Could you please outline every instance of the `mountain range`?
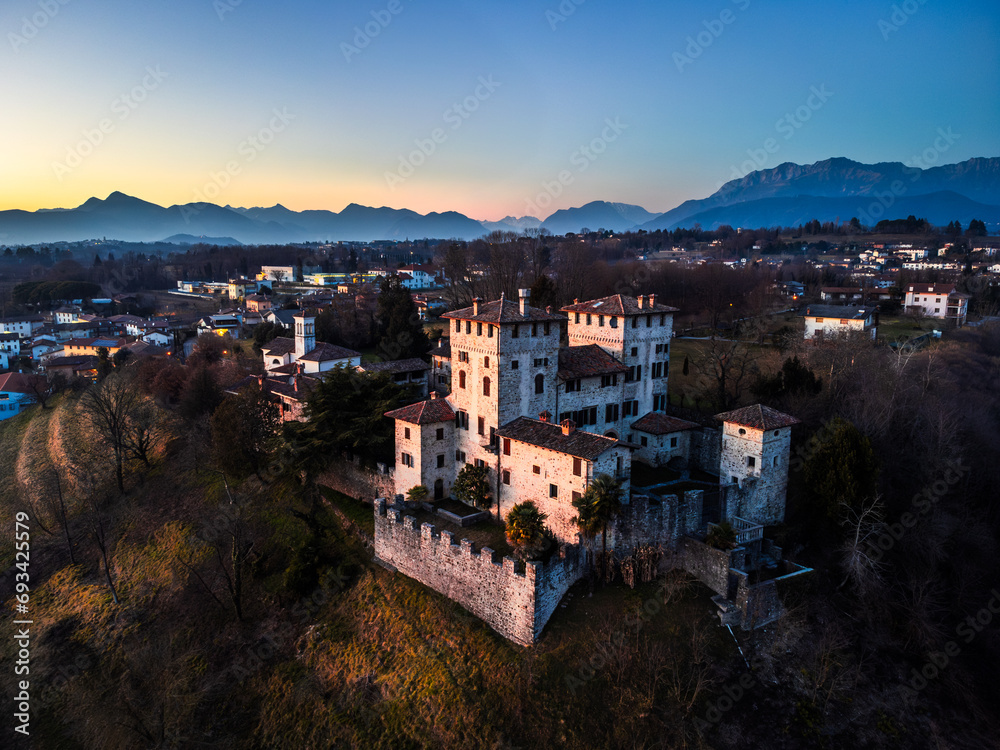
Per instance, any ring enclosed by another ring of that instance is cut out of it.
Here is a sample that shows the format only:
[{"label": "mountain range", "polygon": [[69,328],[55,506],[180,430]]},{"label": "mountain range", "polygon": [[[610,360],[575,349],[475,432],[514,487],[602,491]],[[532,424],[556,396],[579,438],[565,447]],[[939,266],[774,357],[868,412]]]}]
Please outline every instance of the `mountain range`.
[{"label": "mountain range", "polygon": [[0,210],[0,244],[15,245],[106,237],[133,242],[165,241],[183,244],[220,238],[229,243],[259,244],[331,240],[358,241],[440,238],[474,239],[496,230],[519,232],[540,227],[554,234],[602,229],[617,232],[640,229],[650,231],[699,225],[708,230],[724,225],[749,228],[798,225],[812,220],[845,222],[856,216],[864,225],[873,225],[881,218],[902,218],[912,214],[938,225],[978,218],[993,232],[1000,228],[1000,158],[992,157],[924,169],[913,168],[897,162],[864,164],[844,158],[833,158],[807,165],[784,163],[772,169],[756,171],[726,183],[708,198],[687,201],[661,215],[631,204],[596,201],[574,208],[558,210],[546,218],[509,216],[497,222],[476,220],[455,211],[423,214],[408,209],[376,208],[352,204],[339,213],[325,210],[293,211],[279,204],[268,208],[245,208],[199,203],[163,207],[116,191],[104,199],[92,198],[74,209]]}]

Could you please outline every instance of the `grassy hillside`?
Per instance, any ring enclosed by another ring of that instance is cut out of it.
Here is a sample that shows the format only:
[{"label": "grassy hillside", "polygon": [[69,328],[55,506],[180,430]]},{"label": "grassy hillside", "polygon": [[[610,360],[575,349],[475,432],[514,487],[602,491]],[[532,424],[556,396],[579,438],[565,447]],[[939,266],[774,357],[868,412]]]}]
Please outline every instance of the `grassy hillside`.
[{"label": "grassy hillside", "polygon": [[[619,582],[590,592],[586,583],[574,587],[535,648],[515,647],[447,598],[373,564],[366,543],[371,510],[358,501],[291,482],[251,478],[227,487],[211,463],[206,425],[166,413],[150,467],[131,461],[125,493],[115,488],[106,451],[81,414],[78,395],[67,394],[0,425],[0,516],[9,519],[19,509],[31,513],[32,748],[730,748],[991,747],[998,723],[991,694],[980,692],[996,641],[989,629],[911,702],[898,692],[911,667],[923,665],[926,653],[909,645],[891,616],[874,635],[861,629],[850,601],[822,570],[786,603],[790,613],[774,627],[734,635],[716,625],[709,590],[678,574],[630,590]],[[0,619],[3,663],[12,663],[12,617]],[[12,670],[4,669],[0,685],[8,707],[15,693]],[[8,569],[0,593],[9,610],[14,583]],[[61,487],[69,519],[64,527],[53,499]],[[11,560],[10,534],[3,535],[3,553]],[[18,747],[18,736],[4,735],[4,747]]]}]

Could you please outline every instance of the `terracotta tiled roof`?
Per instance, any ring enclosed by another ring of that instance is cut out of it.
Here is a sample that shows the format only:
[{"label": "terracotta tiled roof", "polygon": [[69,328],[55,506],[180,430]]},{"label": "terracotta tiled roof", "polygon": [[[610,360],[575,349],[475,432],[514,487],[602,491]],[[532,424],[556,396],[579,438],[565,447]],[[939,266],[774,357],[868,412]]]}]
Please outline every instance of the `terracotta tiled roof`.
[{"label": "terracotta tiled roof", "polygon": [[306,361],[316,361],[321,362],[347,359],[355,357],[361,357],[360,353],[346,348],[326,343],[317,343],[314,349],[299,358],[299,360]]},{"label": "terracotta tiled roof", "polygon": [[565,436],[560,425],[548,422],[543,422],[525,417],[519,417],[500,428],[496,433],[501,437],[510,439],[592,461],[620,442],[616,439],[576,430]]},{"label": "terracotta tiled roof", "polygon": [[[655,303],[655,295],[643,296],[643,307],[639,308],[639,298],[631,296],[618,294],[607,297],[583,302],[579,302],[560,308],[565,312],[580,312],[610,315],[637,315],[653,313],[677,312],[677,308]],[[653,303],[649,302],[652,297]]]},{"label": "terracotta tiled roof", "polygon": [[917,294],[925,294],[948,295],[955,291],[955,284],[912,284],[907,286],[907,291]]},{"label": "terracotta tiled roof", "polygon": [[511,323],[545,321],[565,321],[566,317],[528,306],[524,315],[521,314],[519,302],[501,297],[501,300],[485,303],[480,303],[478,316],[474,311],[474,307],[469,307],[445,313],[441,317],[446,318],[495,323]]},{"label": "terracotta tiled roof", "polygon": [[760,430],[769,430],[792,426],[801,422],[797,419],[766,406],[759,404],[716,415],[716,419],[725,422],[735,423],[742,426]]},{"label": "terracotta tiled roof", "polygon": [[282,356],[295,351],[295,344],[294,339],[287,337],[277,337],[261,347],[262,351],[269,356]]},{"label": "terracotta tiled roof", "polygon": [[431,424],[455,421],[455,413],[448,401],[442,398],[434,398],[416,403],[385,413],[386,417],[414,424]]},{"label": "terracotta tiled roof", "polygon": [[586,345],[562,348],[559,351],[559,366],[558,377],[563,380],[567,380],[616,373],[626,373],[629,369],[614,357],[596,345]]},{"label": "terracotta tiled roof", "polygon": [[653,435],[660,435],[699,428],[698,424],[666,415],[658,412],[650,412],[632,423],[631,429]]},{"label": "terracotta tiled roof", "polygon": [[28,394],[34,394],[33,384],[41,388],[45,387],[45,378],[35,375],[24,374],[17,372],[12,372],[0,375],[0,392]]}]

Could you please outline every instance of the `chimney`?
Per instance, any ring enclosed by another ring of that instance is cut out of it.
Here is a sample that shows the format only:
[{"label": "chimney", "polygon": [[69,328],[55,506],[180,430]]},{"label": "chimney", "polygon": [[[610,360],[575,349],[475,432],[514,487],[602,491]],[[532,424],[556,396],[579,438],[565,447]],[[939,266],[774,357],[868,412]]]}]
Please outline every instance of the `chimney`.
[{"label": "chimney", "polygon": [[539,421],[546,423],[548,423],[551,417],[551,413],[546,410],[539,413]]},{"label": "chimney", "polygon": [[551,314],[552,312],[552,307],[551,305],[547,305],[545,309],[547,314]]},{"label": "chimney", "polygon": [[293,388],[296,393],[299,391],[299,377],[300,377],[298,373],[296,373],[293,378]]},{"label": "chimney", "polygon": [[651,293],[648,297],[649,305],[650,309],[651,308],[655,306],[655,299],[656,295]]},{"label": "chimney", "polygon": [[527,316],[528,303],[530,296],[530,289],[518,289],[520,312],[522,316]]},{"label": "chimney", "polygon": [[637,300],[638,308],[640,309],[644,309],[644,306],[645,298],[642,294],[637,296]]},{"label": "chimney", "polygon": [[562,433],[565,437],[571,434],[576,431],[576,423],[570,419],[566,419],[561,422]]},{"label": "chimney", "polygon": [[264,375],[257,375],[258,384],[262,389],[264,385]]},{"label": "chimney", "polygon": [[431,391],[430,396],[430,400],[437,400],[438,398],[438,392],[436,391]]},{"label": "chimney", "polygon": [[480,306],[481,298],[475,297],[473,300],[473,315],[478,317]]}]

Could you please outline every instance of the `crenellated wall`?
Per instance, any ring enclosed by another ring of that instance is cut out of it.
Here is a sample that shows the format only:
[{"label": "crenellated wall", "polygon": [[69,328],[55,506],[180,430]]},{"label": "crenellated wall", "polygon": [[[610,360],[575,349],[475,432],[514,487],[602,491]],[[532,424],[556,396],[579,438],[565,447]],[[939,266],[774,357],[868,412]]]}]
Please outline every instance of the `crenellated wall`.
[{"label": "crenellated wall", "polygon": [[526,646],[534,643],[570,585],[585,575],[587,570],[584,558],[572,547],[565,547],[547,563],[527,562],[524,572],[517,572],[517,562],[508,556],[496,563],[493,550],[486,548],[477,551],[469,540],[456,541],[451,532],[438,530],[433,524],[417,525],[416,519],[395,508],[387,508],[386,501],[380,498],[375,503],[374,551],[377,559],[459,603],[506,638]]}]

